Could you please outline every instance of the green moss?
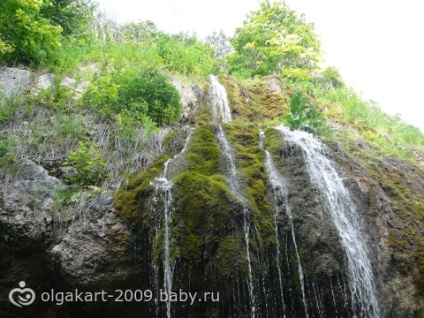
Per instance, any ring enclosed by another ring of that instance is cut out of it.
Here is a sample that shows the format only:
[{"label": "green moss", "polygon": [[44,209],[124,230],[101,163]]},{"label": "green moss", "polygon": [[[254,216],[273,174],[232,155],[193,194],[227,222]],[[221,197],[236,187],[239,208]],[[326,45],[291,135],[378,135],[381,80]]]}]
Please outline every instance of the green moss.
[{"label": "green moss", "polygon": [[281,132],[273,128],[269,128],[265,130],[265,134],[264,143],[265,148],[273,154],[278,153],[281,147],[283,139]]},{"label": "green moss", "polygon": [[238,125],[229,125],[225,126],[225,132],[231,144],[235,145],[237,166],[240,167],[241,172],[241,176],[245,178],[244,182],[246,183],[245,190],[247,198],[248,198],[250,207],[260,213],[265,211],[269,212],[270,209],[265,186],[267,178],[264,165],[265,160],[263,151],[259,148],[259,130],[254,124],[240,124]]},{"label": "green moss", "polygon": [[240,232],[236,234],[231,234],[223,237],[219,245],[214,263],[215,267],[217,267],[223,278],[228,280],[233,281],[240,277],[247,277],[248,273],[248,265],[246,259],[242,253],[245,249],[245,244],[244,239]]},{"label": "green moss", "polygon": [[[289,101],[290,100],[291,90],[286,86],[282,83],[281,79],[275,76],[269,76],[259,80],[253,81],[248,88],[249,92],[253,98],[253,104],[259,105],[258,114],[265,113],[267,119],[272,119],[279,118],[286,114],[287,114]],[[282,87],[282,94],[277,94],[270,91],[268,87],[268,81],[271,79],[278,82],[278,86]],[[254,116],[257,114],[253,114]]]},{"label": "green moss", "polygon": [[175,245],[179,247],[175,252],[175,257],[180,257],[184,265],[191,267],[199,264],[204,258],[210,261],[213,259],[223,235],[236,231],[241,228],[242,212],[242,208],[229,190],[224,178],[218,175],[208,176],[195,172],[186,172],[174,178],[175,194],[174,208],[175,210],[175,226],[173,229],[173,234]]},{"label": "green moss", "polygon": [[219,174],[222,170],[222,165],[221,160],[222,156],[221,151],[217,143],[215,134],[212,130],[212,126],[201,126],[193,134],[187,149],[185,159],[186,157],[187,170],[194,171],[207,175]]},{"label": "green moss", "polygon": [[137,176],[133,178],[119,189],[114,198],[115,208],[115,213],[124,218],[125,219],[134,220],[143,218],[145,210],[145,205],[152,191],[150,183],[152,181],[161,174],[164,168],[164,163],[168,159],[164,157],[160,157],[153,162],[148,168]]},{"label": "green moss", "polygon": [[170,153],[171,151],[173,138],[174,140],[180,130],[180,128],[174,128],[167,134],[163,142],[163,146],[165,147],[165,152]]},{"label": "green moss", "polygon": [[274,236],[275,238],[274,229],[272,225],[272,215],[266,187],[267,181],[267,176],[264,164],[265,160],[263,151],[259,146],[259,128],[252,124],[240,123],[236,125],[227,125],[224,127],[226,135],[236,151],[236,164],[239,169],[241,180],[244,186],[243,188],[250,208],[250,222],[259,230],[257,235],[251,237],[250,244],[252,251],[258,251],[262,252],[275,243]]},{"label": "green moss", "polygon": [[277,94],[270,91],[267,87],[268,77],[258,80],[248,81],[243,83],[231,76],[225,75],[221,75],[219,79],[221,83],[226,89],[230,105],[236,120],[252,122],[253,121],[257,122],[267,120],[272,120],[283,116],[288,110],[288,102],[290,93],[286,87],[280,81],[280,85],[283,86],[283,94]]},{"label": "green moss", "polygon": [[166,154],[170,156],[174,156],[179,153],[180,153],[184,146],[187,138],[190,132],[188,128],[175,127],[177,128],[174,128],[168,133],[163,142],[163,146]]}]

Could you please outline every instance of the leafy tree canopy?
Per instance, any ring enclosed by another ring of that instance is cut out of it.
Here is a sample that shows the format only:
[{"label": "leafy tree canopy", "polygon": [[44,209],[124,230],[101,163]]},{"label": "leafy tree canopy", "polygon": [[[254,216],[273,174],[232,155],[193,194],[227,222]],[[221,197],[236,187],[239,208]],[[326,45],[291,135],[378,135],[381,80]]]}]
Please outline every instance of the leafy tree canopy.
[{"label": "leafy tree canopy", "polygon": [[262,76],[276,74],[296,80],[309,80],[311,76],[311,71],[317,68],[317,63],[321,60],[320,43],[314,31],[314,26],[305,22],[303,17],[298,17],[294,11],[289,9],[286,5],[279,2],[262,1],[259,11],[252,12],[244,23],[243,27],[237,29],[234,37],[231,42],[235,52],[228,55],[229,71],[243,77],[253,77],[257,75]]},{"label": "leafy tree canopy", "polygon": [[52,60],[56,50],[64,39],[64,36],[68,37],[74,34],[82,33],[92,15],[92,6],[90,0],[2,0],[0,3],[0,61],[12,64],[41,64],[44,62]]},{"label": "leafy tree canopy", "polygon": [[37,64],[48,59],[60,44],[62,27],[52,25],[49,20],[41,16],[40,11],[44,3],[44,0],[5,0],[0,3],[0,60],[15,63],[22,63],[26,64],[33,63]]},{"label": "leafy tree canopy", "polygon": [[40,14],[43,18],[49,19],[51,24],[61,26],[63,30],[62,34],[66,37],[78,35],[87,32],[87,27],[92,18],[95,6],[91,2],[91,0],[50,0],[48,1],[43,1],[43,6],[41,7]]}]

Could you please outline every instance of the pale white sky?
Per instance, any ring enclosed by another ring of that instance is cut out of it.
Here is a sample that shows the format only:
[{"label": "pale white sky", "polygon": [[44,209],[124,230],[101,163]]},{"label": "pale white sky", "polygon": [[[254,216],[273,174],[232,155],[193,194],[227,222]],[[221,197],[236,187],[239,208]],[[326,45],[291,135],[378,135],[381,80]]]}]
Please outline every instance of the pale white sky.
[{"label": "pale white sky", "polygon": [[[421,93],[424,89],[424,38],[421,34],[424,30],[423,5],[420,0],[405,0],[401,2],[390,0],[286,0],[287,5],[299,13],[304,13],[308,22],[314,23],[325,53],[326,64],[337,67],[348,86],[352,87],[365,98],[377,101],[382,109],[391,114],[400,113],[406,121],[418,127],[424,132],[424,99]],[[215,0],[211,1],[191,0],[96,0],[100,6],[119,22],[151,20],[162,30],[175,33],[182,31],[196,32],[199,37],[204,37],[215,31],[223,30],[231,37],[236,27],[240,27],[247,14],[259,7],[259,0]]]}]

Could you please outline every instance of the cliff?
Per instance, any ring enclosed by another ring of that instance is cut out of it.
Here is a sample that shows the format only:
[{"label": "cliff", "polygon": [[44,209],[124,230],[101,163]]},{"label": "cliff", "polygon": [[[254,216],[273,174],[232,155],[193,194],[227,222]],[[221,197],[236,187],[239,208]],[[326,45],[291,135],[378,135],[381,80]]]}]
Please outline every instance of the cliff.
[{"label": "cliff", "polygon": [[[328,126],[335,134],[319,138],[305,132],[291,131],[275,120],[288,113],[294,89],[273,76],[251,81],[240,81],[227,75],[201,82],[174,77],[169,80],[179,91],[183,108],[181,122],[150,132],[136,125],[131,128],[108,121],[83,101],[86,84],[82,81],[67,81],[49,87],[55,94],[35,89],[29,74],[8,88],[7,95],[19,86],[18,98],[3,99],[0,138],[1,145],[0,230],[1,269],[0,316],[5,317],[118,317],[330,317],[423,317],[424,310],[424,172],[419,149],[405,150],[417,154],[406,159],[389,155],[368,137],[378,135],[370,127],[341,119],[334,104],[324,104]],[[182,301],[132,301],[120,303],[70,302],[60,306],[37,299],[30,307],[18,308],[9,303],[8,293],[22,280],[36,292],[82,290],[86,291],[149,290],[156,294],[183,291],[209,295],[192,304]]]}]

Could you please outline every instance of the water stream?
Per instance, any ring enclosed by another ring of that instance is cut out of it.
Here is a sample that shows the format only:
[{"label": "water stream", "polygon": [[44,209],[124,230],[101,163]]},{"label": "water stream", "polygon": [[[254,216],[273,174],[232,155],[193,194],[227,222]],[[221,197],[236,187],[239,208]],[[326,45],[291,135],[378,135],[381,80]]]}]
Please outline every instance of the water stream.
[{"label": "water stream", "polygon": [[326,204],[334,224],[338,231],[348,262],[350,289],[352,300],[353,312],[361,317],[380,317],[380,311],[376,293],[373,274],[367,248],[363,239],[364,235],[361,226],[361,218],[357,211],[348,191],[343,182],[334,165],[326,156],[327,151],[326,146],[310,134],[302,131],[291,131],[282,125],[275,128],[280,130],[286,140],[291,143],[295,144],[303,150],[306,164],[312,181],[318,188],[325,198]]},{"label": "water stream", "polygon": [[168,171],[169,165],[183,154],[186,150],[193,132],[193,130],[190,130],[185,142],[184,146],[180,153],[179,153],[172,158],[167,160],[164,165],[164,170],[161,176],[155,179],[154,185],[157,194],[163,196],[163,204],[164,242],[163,268],[164,270],[164,289],[168,295],[166,303],[167,311],[167,317],[171,318],[171,302],[169,297],[172,291],[173,271],[173,266],[171,256],[171,243],[172,235],[171,231],[172,215],[172,205],[173,201],[172,196],[172,190],[173,184],[168,178]]},{"label": "water stream", "polygon": [[[291,231],[291,234],[295,250],[298,267],[298,274],[302,293],[302,297],[305,313],[305,317],[308,317],[308,312],[305,292],[303,268],[302,267],[299,254],[294,230],[293,219],[288,200],[288,189],[286,180],[280,175],[275,166],[271,155],[268,150],[265,150],[266,162],[266,169],[270,183],[272,187],[274,214],[274,223],[277,246],[277,265],[279,274],[280,283],[282,287],[281,276],[281,272],[279,260],[280,251],[278,234],[279,230],[278,221],[283,211],[286,213],[289,223]],[[264,143],[262,141],[265,135],[262,131],[260,137],[262,148]],[[283,297],[283,292],[281,287],[281,294]]]},{"label": "water stream", "polygon": [[210,84],[209,87],[209,99],[210,99],[213,121],[217,123],[228,123],[232,120],[231,115],[231,108],[230,110],[227,94],[225,89],[220,83],[217,76],[211,75],[208,78]]},{"label": "water stream", "polygon": [[247,201],[243,192],[237,170],[235,165],[234,152],[226,137],[224,132],[221,126],[219,126],[219,130],[217,134],[218,139],[221,146],[224,154],[229,164],[230,170],[230,177],[227,179],[229,183],[230,189],[236,198],[238,198],[243,207],[243,225],[244,235],[246,246],[246,255],[248,266],[248,278],[249,294],[251,310],[253,318],[256,316],[256,305],[254,287],[252,269],[250,254],[249,238],[250,234],[249,207],[248,206]]}]

